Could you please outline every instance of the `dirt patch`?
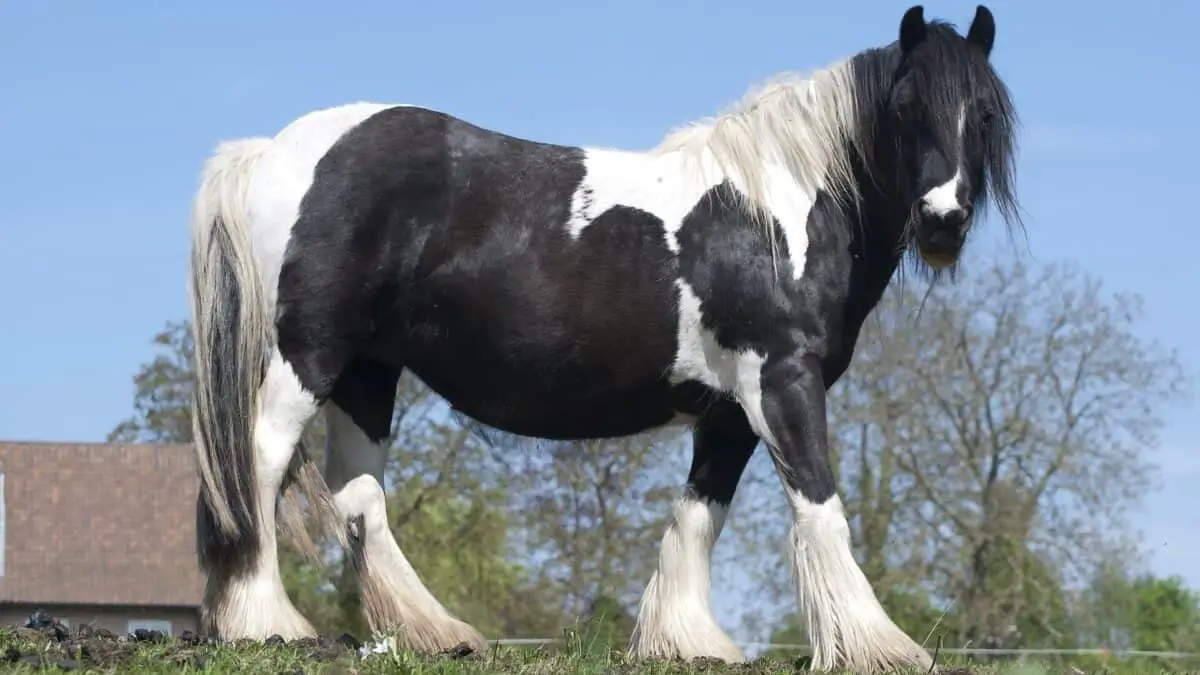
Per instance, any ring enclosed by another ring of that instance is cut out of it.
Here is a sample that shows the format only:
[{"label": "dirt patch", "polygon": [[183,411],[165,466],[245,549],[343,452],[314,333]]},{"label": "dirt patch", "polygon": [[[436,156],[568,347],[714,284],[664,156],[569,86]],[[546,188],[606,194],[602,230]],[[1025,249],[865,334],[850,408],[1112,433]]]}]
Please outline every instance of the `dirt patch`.
[{"label": "dirt patch", "polygon": [[[187,630],[177,637],[168,636],[158,631],[139,629],[129,635],[120,635],[84,624],[72,630],[44,611],[39,610],[29,617],[24,626],[13,628],[23,648],[9,647],[0,661],[12,664],[22,664],[36,668],[53,667],[68,671],[90,668],[108,670],[152,659],[157,662],[202,669],[214,658],[217,646],[232,646],[251,652],[259,651],[278,655],[296,663],[331,663],[337,661],[355,661],[366,651],[361,641],[351,634],[331,635],[288,641],[279,636],[273,636],[264,641],[244,640],[231,643],[202,637]],[[464,643],[441,654],[441,658],[466,659],[475,655],[470,646]],[[304,672],[301,667],[292,672]]]},{"label": "dirt patch", "polygon": [[[192,669],[211,672],[255,672],[300,675],[315,673],[377,675],[415,669],[441,673],[527,675],[553,675],[576,672],[592,675],[631,675],[654,672],[664,675],[782,675],[808,671],[808,656],[797,659],[766,658],[731,666],[716,660],[663,661],[648,669],[646,664],[627,660],[618,654],[549,650],[500,649],[477,655],[465,644],[437,655],[417,657],[403,654],[375,657],[376,645],[362,645],[356,637],[348,634],[287,641],[276,635],[264,641],[243,640],[232,643],[205,638],[186,631],[174,639],[157,631],[139,630],[131,635],[119,635],[83,624],[72,630],[44,612],[36,612],[23,626],[0,629],[0,672],[15,667],[21,670],[52,670],[160,674]],[[967,675],[972,671],[943,666],[933,670],[940,675]]]},{"label": "dirt patch", "polygon": [[[72,630],[45,612],[39,611],[29,617],[24,626],[14,629],[23,644],[34,645],[25,649],[9,648],[4,655],[4,661],[11,664],[22,664],[34,667],[56,667],[68,671],[84,668],[110,669],[127,665],[151,652],[157,660],[181,666],[189,665],[202,669],[210,658],[210,648],[223,644],[210,638],[203,638],[189,631],[173,638],[158,631],[139,629],[132,634],[123,636],[84,624]],[[331,662],[343,658],[354,658],[362,644],[353,635],[345,634],[339,637],[327,635],[289,642],[276,635],[263,642],[249,641],[234,644],[252,649],[292,650],[298,659],[319,662]]]}]

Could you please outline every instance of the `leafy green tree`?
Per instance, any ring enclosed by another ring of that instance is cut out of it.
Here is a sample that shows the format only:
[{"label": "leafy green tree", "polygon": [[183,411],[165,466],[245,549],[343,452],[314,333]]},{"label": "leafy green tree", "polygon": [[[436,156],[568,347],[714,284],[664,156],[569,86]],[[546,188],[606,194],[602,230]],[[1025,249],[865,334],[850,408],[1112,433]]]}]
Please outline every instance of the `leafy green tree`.
[{"label": "leafy green tree", "polygon": [[1121,564],[1105,564],[1098,569],[1078,603],[1082,640],[1106,645],[1115,650],[1130,649],[1152,651],[1177,651],[1188,652],[1200,650],[1200,594],[1186,587],[1182,579],[1176,577],[1160,578],[1150,574],[1131,575]]},{"label": "leafy green tree", "polygon": [[152,360],[140,367],[134,378],[133,414],[114,428],[109,434],[107,440],[114,443],[186,443],[191,441],[192,433],[190,410],[194,375],[193,355],[194,345],[189,323],[180,321],[170,321],[153,339],[156,351]]},{"label": "leafy green tree", "polygon": [[1075,618],[1071,615],[1059,566],[1042,558],[1037,551],[1029,550],[1023,538],[1001,534],[992,539],[988,547],[965,565],[979,565],[987,576],[983,583],[974,587],[986,594],[986,601],[973,598],[962,605],[974,614],[946,634],[949,644],[970,644],[998,648],[1067,648],[1075,645],[1074,626]]},{"label": "leafy green tree", "polygon": [[1175,577],[1163,579],[1145,575],[1135,579],[1132,585],[1136,602],[1131,631],[1135,649],[1151,651],[1191,651],[1200,648],[1200,596],[1186,587],[1182,579]]}]

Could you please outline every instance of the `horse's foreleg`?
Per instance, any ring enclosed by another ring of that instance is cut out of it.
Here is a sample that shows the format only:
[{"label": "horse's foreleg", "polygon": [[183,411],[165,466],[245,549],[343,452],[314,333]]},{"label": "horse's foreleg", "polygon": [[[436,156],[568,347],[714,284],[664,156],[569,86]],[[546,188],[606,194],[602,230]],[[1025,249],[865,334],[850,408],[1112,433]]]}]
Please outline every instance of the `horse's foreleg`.
[{"label": "horse's foreleg", "polygon": [[799,354],[766,365],[761,374],[763,435],[771,444],[772,458],[785,487],[793,518],[790,540],[793,573],[798,587],[800,609],[813,650],[812,668],[816,670],[848,669],[855,672],[881,672],[915,666],[926,670],[932,662],[929,654],[895,625],[885,612],[852,554],[849,526],[836,487],[827,446],[826,391],[818,357]]},{"label": "horse's foreleg", "polygon": [[326,408],[327,432],[326,479],[334,495],[334,501],[349,530],[350,555],[358,577],[367,619],[372,631],[394,634],[403,647],[419,652],[434,653],[465,642],[479,652],[487,649],[487,643],[475,629],[451,615],[425,586],[399,546],[389,526],[383,482],[389,446],[386,439],[389,435],[398,373],[378,364],[360,368],[352,364],[335,387],[331,403]]},{"label": "horse's foreleg", "polygon": [[693,434],[693,460],[684,494],[673,504],[671,518],[661,544],[658,566],[644,593],[630,644],[631,655],[642,658],[680,658],[713,657],[729,662],[744,661],[742,653],[719,626],[710,608],[710,571],[711,553],[721,530],[740,477],[759,440],[747,423],[742,411],[734,405],[719,405],[698,421]]}]

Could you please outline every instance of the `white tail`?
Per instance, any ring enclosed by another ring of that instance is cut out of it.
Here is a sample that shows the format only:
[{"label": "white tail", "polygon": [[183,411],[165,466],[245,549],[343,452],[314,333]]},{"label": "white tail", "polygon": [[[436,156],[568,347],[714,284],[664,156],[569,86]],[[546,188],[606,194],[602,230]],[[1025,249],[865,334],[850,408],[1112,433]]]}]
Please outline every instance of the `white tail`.
[{"label": "white tail", "polygon": [[263,379],[274,332],[268,313],[260,275],[254,259],[245,199],[259,158],[273,144],[269,138],[254,138],[221,144],[206,165],[194,205],[191,232],[191,314],[195,354],[195,388],[193,412],[193,435],[201,480],[197,514],[198,553],[204,569],[218,556],[230,563],[229,556],[249,561],[257,558],[259,518],[255,477],[254,430],[257,391]]}]

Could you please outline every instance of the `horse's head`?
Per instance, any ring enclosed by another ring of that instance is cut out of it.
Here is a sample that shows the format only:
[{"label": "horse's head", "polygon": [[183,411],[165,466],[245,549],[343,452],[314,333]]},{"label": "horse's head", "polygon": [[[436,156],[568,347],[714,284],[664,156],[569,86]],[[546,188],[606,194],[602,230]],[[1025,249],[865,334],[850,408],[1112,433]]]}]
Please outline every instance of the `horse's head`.
[{"label": "horse's head", "polygon": [[946,23],[925,21],[921,5],[910,8],[901,19],[898,47],[900,54],[883,124],[886,145],[899,154],[894,157],[901,183],[898,192],[909,209],[906,237],[915,243],[921,258],[934,269],[942,269],[957,262],[975,213],[982,208],[990,194],[1006,217],[1015,216],[1015,202],[1012,190],[1014,111],[1006,88],[988,61],[996,33],[994,17],[986,7],[979,5],[965,39]]}]

